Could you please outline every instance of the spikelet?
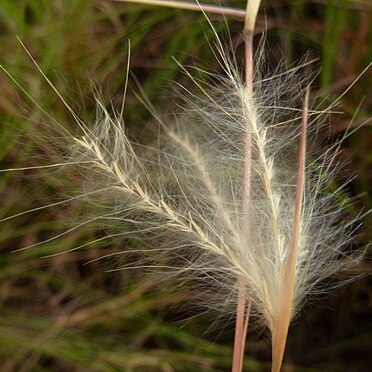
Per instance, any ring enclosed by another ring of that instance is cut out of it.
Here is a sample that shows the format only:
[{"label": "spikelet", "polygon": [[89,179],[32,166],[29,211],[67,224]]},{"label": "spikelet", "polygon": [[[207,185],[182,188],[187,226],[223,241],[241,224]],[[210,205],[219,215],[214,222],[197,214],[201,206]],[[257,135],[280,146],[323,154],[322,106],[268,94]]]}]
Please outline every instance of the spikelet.
[{"label": "spikelet", "polygon": [[[193,70],[184,70],[196,88],[192,91],[183,86],[183,111],[165,118],[144,98],[145,104],[152,113],[161,133],[153,146],[143,146],[129,141],[121,112],[112,114],[97,100],[98,114],[93,128],[86,125],[73,114],[83,133],[72,135],[70,163],[77,164],[84,198],[96,206],[99,219],[114,226],[116,238],[133,236],[145,242],[144,247],[135,251],[138,262],[127,256],[119,270],[136,267],[161,269],[164,277],[186,281],[201,287],[207,305],[234,312],[239,290],[238,283],[242,283],[256,320],[271,330],[273,341],[273,371],[280,371],[289,323],[300,309],[306,295],[318,291],[324,280],[351,263],[354,258],[346,250],[354,221],[341,223],[342,211],[336,201],[337,192],[329,193],[329,184],[334,172],[337,145],[323,151],[321,155],[310,154],[306,147],[307,138],[318,131],[324,113],[309,109],[308,79],[298,78],[301,67],[285,72],[279,70],[270,76],[260,76],[261,51],[257,53],[254,85],[247,89],[235,64],[229,60],[217,35],[216,52],[224,75],[208,74],[208,81],[193,76]],[[244,208],[243,196],[246,160],[245,152],[247,133],[250,138],[250,197],[248,210]]]}]

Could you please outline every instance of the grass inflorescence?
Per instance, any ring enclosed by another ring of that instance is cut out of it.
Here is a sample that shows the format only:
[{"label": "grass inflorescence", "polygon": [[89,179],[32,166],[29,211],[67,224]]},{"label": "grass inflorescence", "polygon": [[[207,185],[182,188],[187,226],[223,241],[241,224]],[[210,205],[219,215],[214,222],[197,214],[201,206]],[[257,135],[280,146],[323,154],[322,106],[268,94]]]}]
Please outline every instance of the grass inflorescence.
[{"label": "grass inflorescence", "polygon": [[[105,273],[106,265],[96,259],[122,249],[149,253],[154,254],[129,228],[127,237],[110,247],[105,222],[119,213],[120,223],[147,222],[152,230],[160,223],[168,230],[166,244],[175,246],[173,239],[186,239],[177,246],[193,243],[189,255],[174,258],[172,265],[188,260],[197,269],[212,260],[199,260],[195,246],[202,242],[208,252],[217,249],[212,226],[207,224],[208,235],[200,227],[211,214],[207,208],[231,210],[223,224],[227,238],[232,236],[229,224],[237,225],[240,209],[220,197],[221,192],[210,187],[211,182],[227,187],[213,170],[217,156],[212,150],[216,141],[208,142],[197,126],[184,132],[185,116],[171,130],[162,134],[167,141],[158,144],[163,154],[174,152],[174,156],[165,155],[161,162],[174,170],[174,175],[164,170],[159,193],[159,160],[153,156],[154,149],[133,146],[126,135],[141,137],[148,144],[160,125],[141,107],[129,88],[125,105],[127,129],[123,131],[119,112],[116,118],[105,109],[110,102],[102,102],[96,132],[93,127],[83,128],[87,133],[79,132],[67,109],[51,93],[40,73],[30,66],[21,47],[11,35],[17,33],[60,93],[67,90],[68,103],[84,100],[85,111],[78,116],[96,117],[96,104],[87,80],[97,81],[118,106],[124,89],[127,59],[126,39],[131,38],[132,71],[139,79],[149,101],[155,105],[158,100],[159,82],[166,89],[170,77],[189,85],[169,56],[174,55],[178,61],[187,62],[188,55],[194,54],[220,74],[221,70],[212,53],[206,53],[204,33],[210,29],[202,15],[170,11],[140,9],[98,2],[96,7],[83,1],[64,7],[56,1],[45,10],[36,3],[15,7],[9,2],[2,10],[6,21],[3,49],[16,50],[9,61],[9,53],[5,53],[1,62],[41,108],[31,105],[21,93],[16,97],[17,88],[4,78],[1,82],[8,93],[3,99],[3,137],[23,145],[17,148],[3,140],[1,151],[4,164],[11,162],[11,168],[30,167],[21,173],[2,173],[3,201],[2,213],[4,218],[32,209],[36,211],[2,222],[3,259],[2,356],[7,370],[49,369],[51,364],[55,370],[71,367],[110,370],[124,369],[187,370],[197,367],[206,370],[222,370],[230,365],[230,348],[221,344],[231,344],[225,335],[219,335],[219,344],[211,343],[200,336],[207,327],[201,323],[190,321],[188,332],[173,324],[174,317],[185,316],[178,308],[177,303],[201,300],[188,290],[182,295],[161,291],[151,279],[142,277],[143,266],[153,266],[152,257],[141,257],[140,268],[131,272]],[[320,87],[336,97],[360,73],[360,66],[368,62],[368,54],[354,49],[348,66],[342,66],[343,49],[333,51],[339,55],[330,55],[327,45],[313,44],[324,65],[319,82]],[[304,40],[301,27],[288,21],[289,28],[281,29],[284,16],[302,19],[310,10],[297,4],[279,16],[268,9],[269,20],[280,25],[272,31],[273,37],[280,37],[284,47],[310,44],[322,37],[325,42],[331,39],[331,24],[338,13],[338,8],[315,6],[310,11],[328,11],[324,28],[314,28],[314,34]],[[92,221],[90,229],[73,229],[61,239],[49,239],[66,231],[58,221],[71,219],[71,214],[55,195],[65,195],[72,199],[80,194],[70,195],[71,181],[80,188],[82,175],[85,179],[82,197],[93,196],[98,184],[104,190],[98,206],[106,210],[96,221],[94,213],[74,203],[75,214]],[[287,353],[300,365],[329,370],[348,364],[343,350],[336,340],[320,349],[325,355],[319,359],[310,356],[304,357],[291,344],[300,338],[302,324],[299,320]],[[339,45],[346,45],[353,33],[363,40],[363,4],[354,2],[354,11],[347,14],[343,33],[338,32]],[[45,142],[44,123],[49,121],[46,112],[69,131],[73,140],[70,149],[62,149],[60,139]],[[79,155],[83,169],[77,173],[61,171],[35,169],[50,164],[50,156],[72,162],[71,154]],[[355,97],[362,97],[365,83],[363,78],[343,100],[343,108],[352,116],[359,103]],[[254,339],[247,346],[253,356],[246,363],[250,370],[264,371],[267,366],[253,360],[263,355],[262,342]],[[334,327],[345,336],[352,327],[357,330],[353,337],[363,346],[363,333],[358,332],[359,323],[356,316],[351,316],[350,325],[345,323],[342,315]],[[368,138],[362,135],[367,128],[351,136],[343,146],[346,154],[367,146]],[[202,220],[183,215],[184,205],[172,195],[177,188],[187,192],[187,203],[193,206]],[[315,334],[329,334],[322,318],[330,311],[317,306],[310,321],[320,325]],[[340,291],[349,291],[358,310],[364,301],[357,298],[365,294],[363,281]],[[360,195],[368,176],[365,172],[350,187],[352,195]],[[368,96],[359,109],[353,123],[363,123],[368,115]],[[230,178],[236,177],[238,172],[230,162],[239,161],[235,155],[217,164],[230,169]],[[135,217],[123,222],[121,203],[131,211],[140,207]],[[349,119],[336,114],[330,114],[335,131]],[[355,314],[356,310],[339,301],[331,306]],[[209,199],[203,206],[197,193],[204,188],[209,192]],[[14,254],[9,252],[41,242],[46,241],[42,246]],[[195,178],[182,179],[185,167],[196,169]],[[210,130],[219,137],[223,131],[216,130],[216,117],[211,117]],[[186,102],[188,109],[199,116],[200,102],[193,108]],[[106,192],[114,188],[114,210],[110,209],[113,204]],[[152,239],[158,243],[165,235],[152,232]],[[365,154],[358,166],[366,166],[369,158]],[[348,72],[345,79],[338,80],[342,70]],[[323,21],[320,15],[305,22]],[[75,247],[84,246],[87,241],[94,243],[75,251]],[[204,173],[204,181],[201,185],[198,173]],[[72,104],[74,112],[79,111],[79,104]],[[36,209],[48,204],[53,204],[49,209]],[[166,257],[158,266],[168,266]],[[238,115],[224,110],[223,116]],[[64,256],[55,253],[71,250]],[[119,268],[129,261],[123,258]],[[153,224],[154,213],[160,218]],[[262,212],[270,207],[263,203]],[[351,143],[359,144],[352,151]],[[111,142],[120,135],[121,141]],[[154,72],[148,66],[158,66]],[[225,283],[235,286],[235,280]],[[367,203],[369,196],[361,196]],[[140,238],[147,239],[147,233]]]}]

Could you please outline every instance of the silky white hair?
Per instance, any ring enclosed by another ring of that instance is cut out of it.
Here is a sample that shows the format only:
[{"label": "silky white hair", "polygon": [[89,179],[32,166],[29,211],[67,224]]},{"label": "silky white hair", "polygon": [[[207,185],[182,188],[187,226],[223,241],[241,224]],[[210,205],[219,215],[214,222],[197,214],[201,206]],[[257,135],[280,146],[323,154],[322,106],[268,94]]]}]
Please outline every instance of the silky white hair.
[{"label": "silky white hair", "polygon": [[[237,277],[243,282],[253,311],[269,329],[273,330],[281,298],[294,222],[295,197],[297,185],[299,141],[303,116],[302,104],[309,79],[300,78],[301,66],[286,72],[275,71],[272,76],[260,77],[258,65],[252,94],[248,94],[237,68],[227,57],[218,41],[217,49],[224,75],[208,75],[208,82],[193,77],[193,69],[183,69],[193,82],[195,89],[183,87],[183,109],[172,116],[163,116],[143,97],[144,102],[161,130],[155,145],[140,145],[129,141],[121,113],[110,114],[99,101],[97,119],[92,129],[80,124],[84,133],[73,137],[72,160],[81,164],[82,185],[88,198],[96,205],[106,223],[111,220],[116,232],[115,237],[135,237],[145,243],[142,248],[135,250],[137,260],[125,259],[122,269],[136,267],[161,268],[163,277],[179,278],[201,286],[208,294],[206,303],[233,310],[237,294]],[[303,303],[306,295],[324,288],[324,280],[355,260],[355,256],[347,250],[355,221],[344,221],[344,204],[339,199],[340,189],[332,190],[331,186],[339,144],[335,144],[326,149],[320,149],[317,154],[307,154],[304,174],[303,197],[295,270],[292,318]],[[242,198],[245,138],[247,129],[251,132],[252,143],[250,208],[248,212],[242,209]],[[308,138],[320,131],[318,126],[324,122],[325,112],[308,109],[307,114]],[[249,219],[249,233],[242,231],[243,219]]]},{"label": "silky white hair", "polygon": [[[243,285],[255,319],[275,333],[283,319],[283,301],[290,291],[287,319],[292,319],[300,308],[307,294],[326,289],[325,280],[354,262],[359,257],[348,249],[356,220],[345,221],[346,198],[340,198],[342,188],[331,187],[337,166],[339,142],[314,152],[303,146],[323,127],[327,110],[310,109],[307,103],[309,79],[301,77],[304,64],[283,72],[279,68],[268,76],[262,76],[262,44],[256,56],[255,82],[249,90],[243,83],[237,65],[229,59],[217,35],[216,54],[223,72],[218,75],[181,67],[194,87],[182,87],[182,109],[171,115],[163,115],[142,95],[143,103],[152,114],[160,133],[154,144],[141,144],[129,141],[122,112],[111,112],[97,99],[97,117],[93,127],[85,124],[58,93],[80,128],[81,133],[64,135],[69,155],[68,164],[76,168],[81,179],[79,195],[70,200],[86,200],[94,206],[95,215],[80,223],[81,227],[92,221],[111,227],[113,232],[106,238],[135,238],[141,242],[140,248],[124,249],[115,255],[122,255],[120,269],[137,268],[156,269],[160,279],[192,285],[200,291],[198,299],[207,305],[229,311],[235,311],[239,282]],[[250,138],[250,197],[248,210],[243,205],[245,151],[247,132]],[[295,230],[298,236],[295,240],[296,252],[293,273],[287,268]],[[300,213],[298,226],[295,216],[296,207]],[[300,140],[306,130],[307,138]],[[304,161],[304,170],[298,165]]]}]

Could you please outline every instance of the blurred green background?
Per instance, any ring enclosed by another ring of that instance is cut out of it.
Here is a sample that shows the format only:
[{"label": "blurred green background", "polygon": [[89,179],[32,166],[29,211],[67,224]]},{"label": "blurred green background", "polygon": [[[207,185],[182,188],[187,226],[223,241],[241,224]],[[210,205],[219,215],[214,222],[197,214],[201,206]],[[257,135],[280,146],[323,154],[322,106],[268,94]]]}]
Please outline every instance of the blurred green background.
[{"label": "blurred green background", "polygon": [[[78,178],[71,171],[39,170],[0,173],[0,311],[0,370],[8,371],[228,371],[231,360],[234,318],[185,306],[195,293],[165,291],[140,272],[107,272],[114,265],[108,261],[86,262],[116,250],[110,243],[89,246],[61,255],[54,254],[80,246],[102,234],[99,227],[79,228],[58,239],[47,240],[67,230],[68,223],[84,212],[84,206],[77,204],[58,204]],[[162,106],[177,89],[172,79],[189,84],[171,57],[182,63],[201,66],[211,71],[221,71],[208,42],[212,32],[203,15],[192,12],[97,0],[1,0],[0,5],[0,63],[17,82],[12,81],[3,71],[0,75],[0,168],[35,167],[47,165],[59,150],[54,143],[52,119],[74,132],[75,125],[67,110],[29,58],[16,37],[20,38],[46,75],[76,111],[86,120],[93,120],[95,113],[94,92],[98,90],[107,105],[120,106],[125,82],[129,38],[131,43],[131,71],[153,104]],[[306,53],[318,60],[312,66],[313,72],[320,71],[313,85],[313,94],[325,94],[333,101],[354,81],[372,59],[372,6],[369,0],[338,1],[272,0],[263,2],[258,21],[258,32],[266,30],[267,65],[274,66],[283,55],[289,64],[296,62]],[[368,277],[363,277],[307,304],[290,331],[283,371],[367,371],[371,365],[371,288]],[[371,72],[370,68],[342,99],[339,109],[345,113],[329,116],[329,142],[342,135],[352,119],[352,128],[365,124],[344,142],[340,157],[348,163],[336,181],[341,182],[356,175],[347,187],[355,202],[350,214],[372,209],[372,132],[369,120],[372,111]],[[135,96],[136,86],[131,77],[127,94],[125,119],[132,138],[151,137],[149,115]],[[269,371],[270,344],[266,333],[250,329],[245,364],[247,371]],[[231,37],[238,61],[243,67],[240,32],[242,23],[234,19],[209,16],[222,39],[227,41]],[[371,218],[366,217],[355,242],[355,248],[371,240]],[[369,273],[370,264],[366,259],[352,273]],[[221,1],[222,4],[244,8],[244,1]],[[46,243],[20,252],[13,251],[42,241]],[[38,208],[51,203],[58,203],[48,208]],[[30,209],[36,209],[28,214],[20,214]]]}]

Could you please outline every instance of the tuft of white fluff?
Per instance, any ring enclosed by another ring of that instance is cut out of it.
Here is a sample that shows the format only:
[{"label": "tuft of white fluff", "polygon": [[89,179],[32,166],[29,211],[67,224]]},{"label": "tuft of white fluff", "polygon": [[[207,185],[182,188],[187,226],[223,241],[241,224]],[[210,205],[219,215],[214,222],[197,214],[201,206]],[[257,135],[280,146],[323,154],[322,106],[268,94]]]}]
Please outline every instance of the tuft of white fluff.
[{"label": "tuft of white fluff", "polygon": [[[160,127],[161,133],[154,146],[143,146],[129,141],[121,115],[112,115],[98,102],[100,113],[93,128],[74,138],[73,162],[79,163],[85,192],[94,203],[102,208],[106,223],[111,218],[118,230],[117,236],[134,236],[146,242],[146,248],[140,249],[141,262],[132,262],[129,257],[122,268],[138,267],[162,268],[174,277],[178,276],[204,286],[209,294],[213,293],[215,302],[208,296],[208,304],[225,306],[236,303],[238,278],[244,283],[253,311],[271,331],[275,329],[283,295],[283,284],[288,273],[287,263],[294,228],[301,126],[305,114],[310,136],[316,132],[324,112],[301,108],[306,92],[306,82],[298,78],[299,67],[283,73],[279,71],[268,77],[257,76],[251,93],[247,91],[237,69],[228,59],[222,49],[217,48],[225,75],[208,77],[213,83],[193,78],[189,69],[185,71],[197,88],[192,91],[184,87],[183,96],[185,109],[165,120],[149,102],[145,102]],[[294,316],[303,303],[306,295],[323,289],[323,282],[355,258],[346,251],[354,221],[345,222],[342,207],[337,197],[339,190],[331,191],[330,186],[334,173],[337,146],[333,146],[320,154],[306,155],[298,244],[293,281],[293,303],[290,310],[290,319]],[[251,136],[251,195],[249,211],[243,209],[244,149],[247,129]],[[243,231],[244,220],[249,220],[249,232]]]}]

